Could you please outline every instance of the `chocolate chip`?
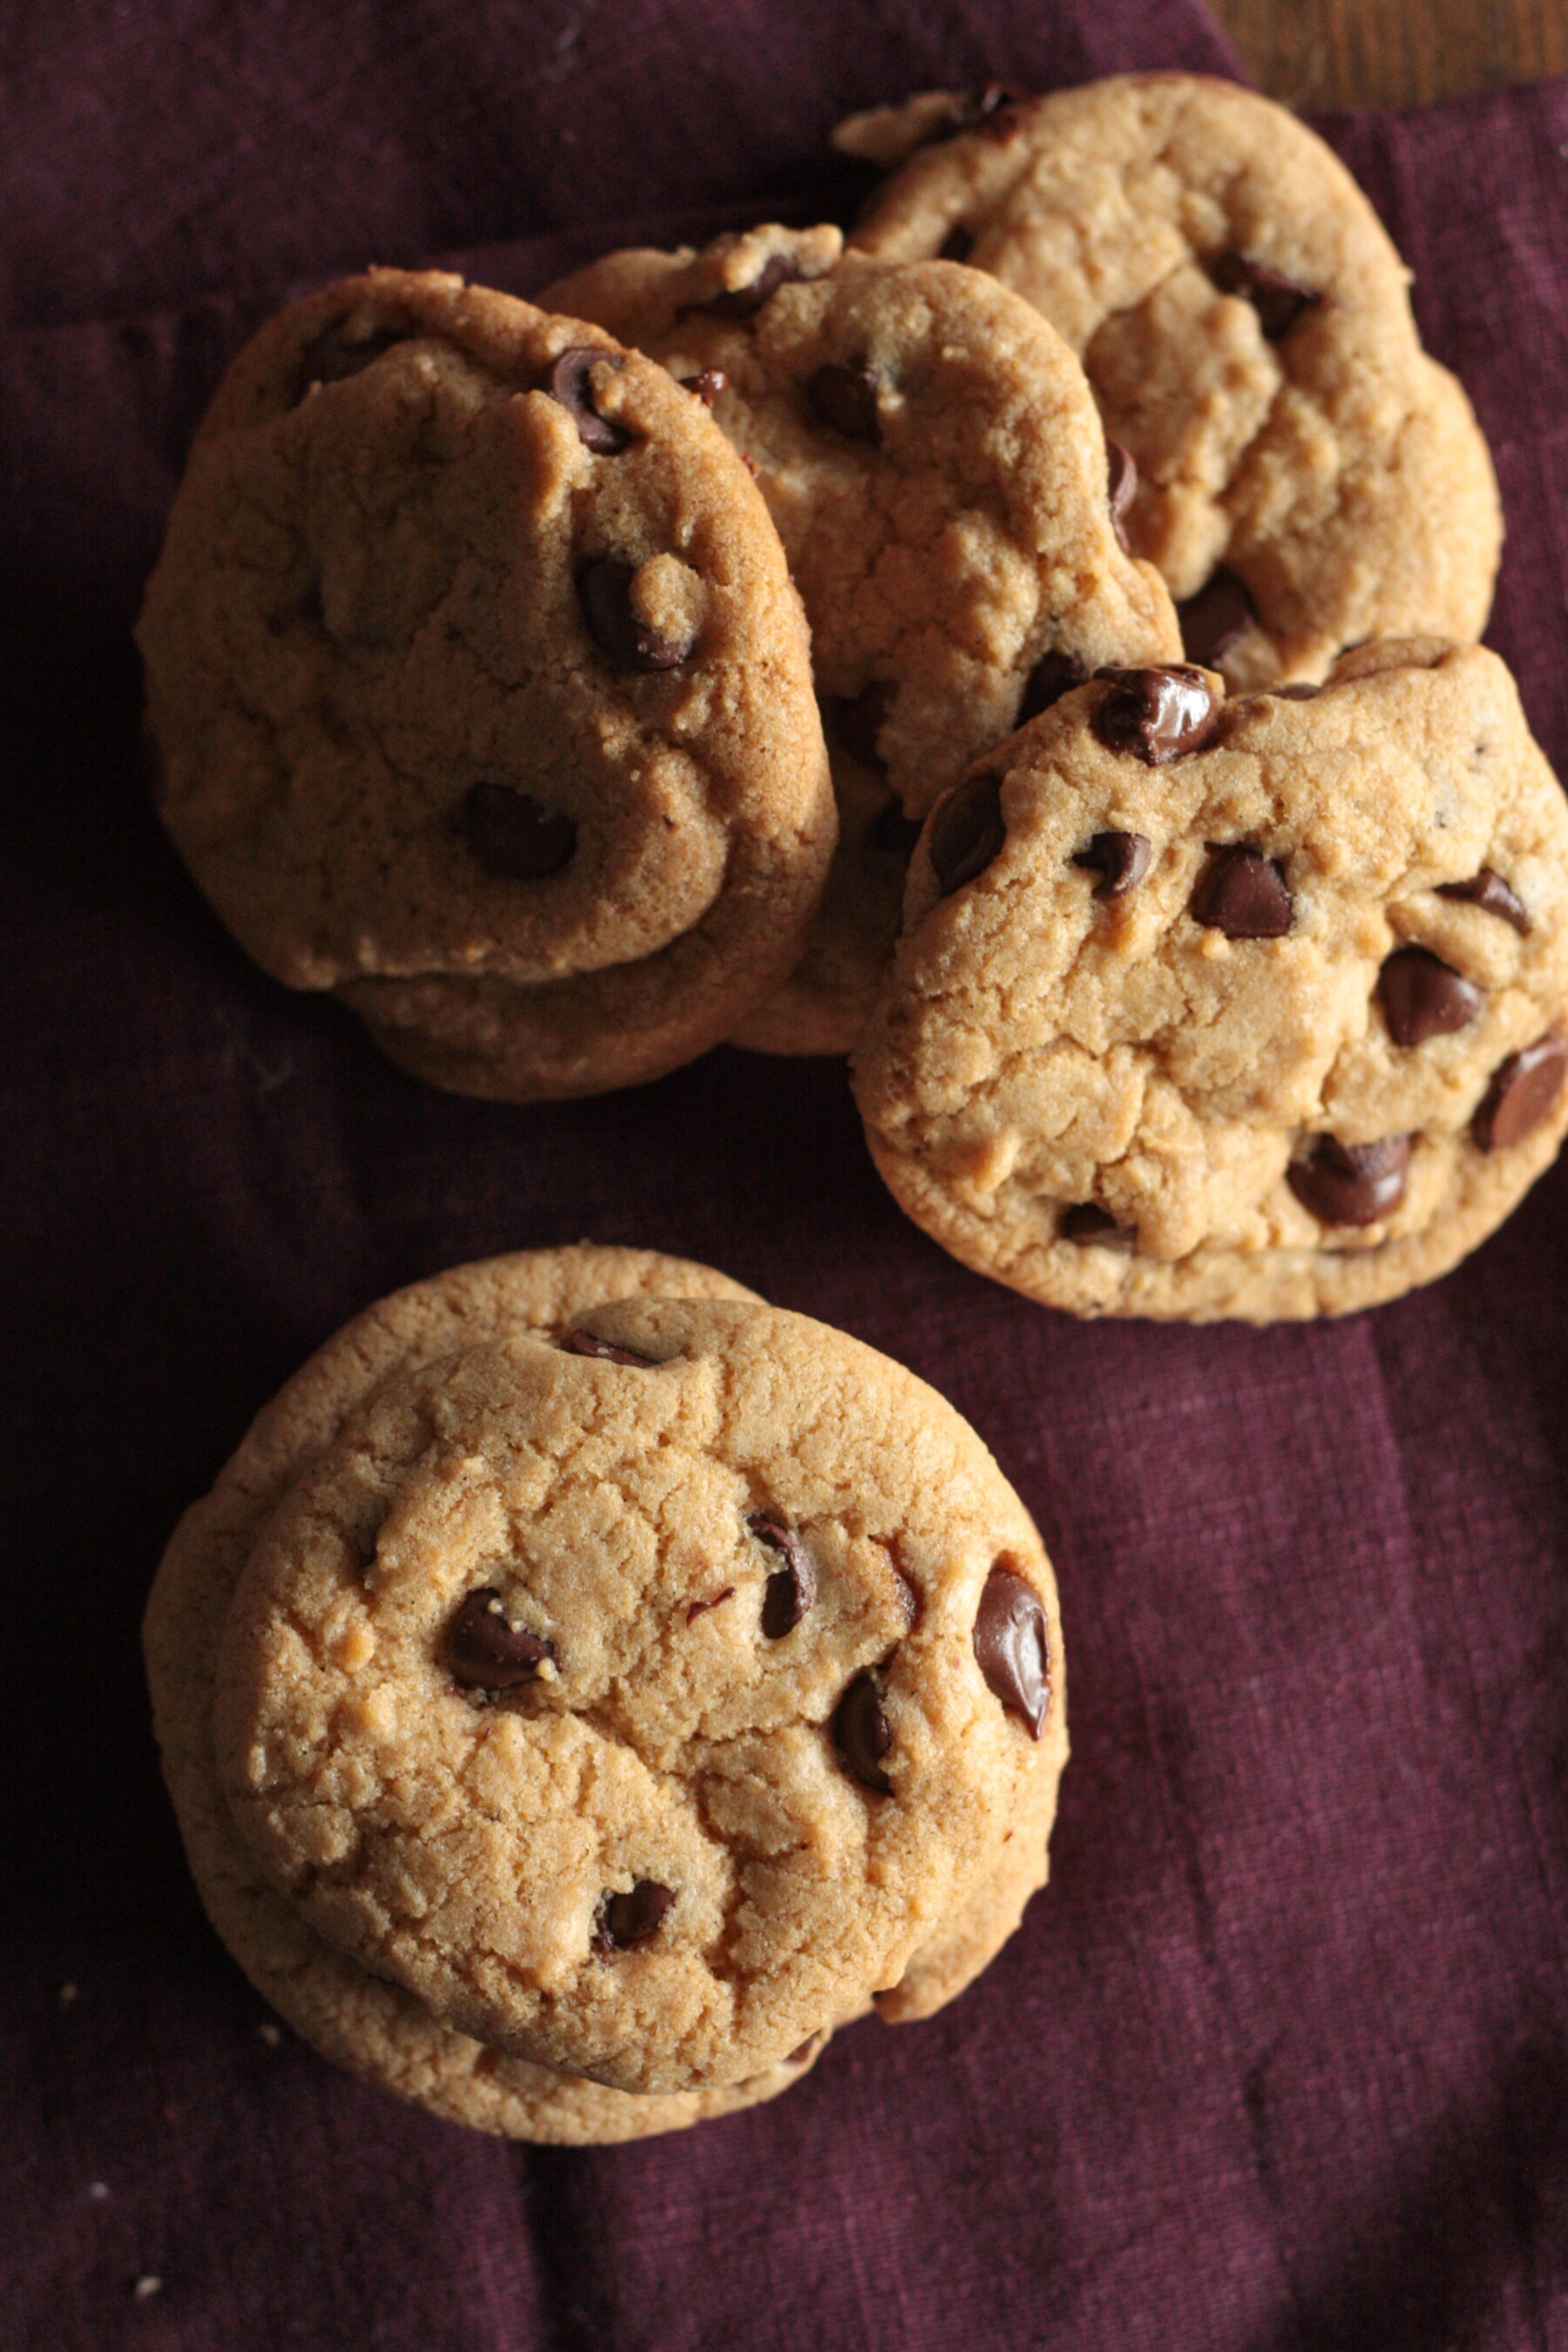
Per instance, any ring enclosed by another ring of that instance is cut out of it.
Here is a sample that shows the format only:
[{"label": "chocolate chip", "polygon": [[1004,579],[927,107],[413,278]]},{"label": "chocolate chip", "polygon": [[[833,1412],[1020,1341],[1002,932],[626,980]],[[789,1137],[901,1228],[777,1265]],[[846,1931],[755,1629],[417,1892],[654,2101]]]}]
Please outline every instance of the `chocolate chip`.
[{"label": "chocolate chip", "polygon": [[706,301],[683,307],[678,313],[681,318],[695,313],[724,320],[742,320],[752,319],[783,284],[798,282],[803,276],[798,259],[785,253],[775,253],[765,262],[758,276],[745,286],[720,292]]},{"label": "chocolate chip", "polygon": [[1150,765],[1160,765],[1199,749],[1215,730],[1220,707],[1201,672],[1184,664],[1144,668],[1101,668],[1095,676],[1110,681],[1113,691],[1100,703],[1094,720],[1101,740],[1113,750],[1129,751]]},{"label": "chocolate chip", "polygon": [[950,228],[940,247],[938,257],[962,263],[966,262],[973,250],[976,241],[973,233],[959,222]]},{"label": "chocolate chip", "polygon": [[464,1688],[506,1689],[535,1681],[540,1662],[553,1655],[553,1646],[548,1640],[512,1627],[504,1615],[500,1593],[489,1588],[468,1593],[447,1625],[445,1646],[446,1663],[454,1681]]},{"label": "chocolate chip", "polygon": [[1344,1146],[1330,1134],[1315,1138],[1306,1159],[1292,1163],[1286,1172],[1291,1191],[1313,1216],[1325,1224],[1358,1227],[1375,1223],[1398,1205],[1405,1193],[1412,1141],[1405,1134],[1356,1146]]},{"label": "chocolate chip", "polygon": [[[1138,469],[1131,453],[1115,439],[1107,439],[1110,516],[1114,534],[1123,552],[1131,554],[1131,551],[1125,527],[1125,518],[1135,496],[1138,484]],[[1184,635],[1184,646],[1192,651]]]},{"label": "chocolate chip", "polygon": [[1027,677],[1014,725],[1020,727],[1051,707],[1069,690],[1087,680],[1088,669],[1077,657],[1056,650],[1047,652],[1031,670]]},{"label": "chocolate chip", "polygon": [[509,880],[546,879],[564,868],[574,855],[577,835],[576,823],[562,813],[550,811],[532,797],[499,783],[481,782],[470,787],[458,813],[457,826],[479,865],[488,873]]},{"label": "chocolate chip", "polygon": [[601,1904],[593,1948],[599,1958],[611,1958],[614,1953],[643,1942],[653,1935],[675,1902],[673,1891],[655,1882],[639,1878],[630,1891],[606,1895]]},{"label": "chocolate chip", "polygon": [[1046,1611],[1035,1590],[1015,1571],[998,1563],[992,1569],[983,1591],[973,1633],[973,1651],[984,1681],[1005,1707],[1021,1716],[1034,1739],[1037,1739],[1049,1705],[1048,1653]]},{"label": "chocolate chip", "polygon": [[1136,833],[1108,831],[1094,835],[1086,849],[1074,855],[1072,862],[1076,866],[1099,872],[1102,877],[1093,890],[1094,898],[1103,900],[1122,897],[1145,877],[1152,859],[1149,839]]},{"label": "chocolate chip", "polygon": [[1475,1140],[1483,1153],[1513,1146],[1531,1132],[1552,1111],[1568,1072],[1568,1045],[1550,1033],[1509,1057],[1497,1068],[1472,1123]]},{"label": "chocolate chip", "polygon": [[728,1587],[710,1599],[700,1600],[689,1604],[686,1613],[686,1622],[689,1627],[695,1622],[700,1616],[716,1608],[733,1597],[735,1587]]},{"label": "chocolate chip", "polygon": [[1293,926],[1294,908],[1282,863],[1245,844],[1209,845],[1209,862],[1199,877],[1189,904],[1194,919],[1232,939],[1257,940],[1285,936]]},{"label": "chocolate chip", "polygon": [[1395,950],[1385,961],[1379,974],[1377,992],[1393,1041],[1401,1047],[1415,1046],[1433,1036],[1458,1030],[1473,1020],[1481,1002],[1481,990],[1428,950],[1414,944]]},{"label": "chocolate chip", "polygon": [[885,763],[878,749],[879,731],[889,713],[893,693],[891,682],[874,679],[854,698],[834,697],[826,698],[824,714],[828,727],[837,743],[864,765],[879,773],[885,772]]},{"label": "chocolate chip", "polygon": [[898,801],[894,798],[880,810],[870,828],[868,838],[875,849],[898,856],[906,866],[923,829],[920,821],[905,816]]},{"label": "chocolate chip", "polygon": [[891,1748],[891,1732],[881,1705],[884,1685],[876,1670],[868,1668],[851,1681],[840,1702],[833,1721],[833,1737],[840,1759],[851,1775],[868,1788],[879,1793],[891,1793],[891,1784],[880,1763]]},{"label": "chocolate chip", "polygon": [[990,135],[1006,139],[1014,135],[1016,129],[1007,110],[1020,100],[1025,93],[1011,86],[994,80],[977,89],[952,94],[947,120],[939,121],[920,142],[922,146],[943,143],[969,130],[984,129]]},{"label": "chocolate chip", "polygon": [[882,439],[877,397],[882,373],[865,360],[847,365],[827,364],[816,371],[805,386],[810,405],[820,419],[847,437],[879,445]]},{"label": "chocolate chip", "polygon": [[1243,297],[1253,304],[1265,338],[1274,343],[1284,340],[1304,312],[1321,299],[1319,293],[1271,267],[1231,250],[1217,257],[1209,266],[1210,279],[1221,292]]},{"label": "chocolate chip", "polygon": [[1184,649],[1193,661],[1217,669],[1226,656],[1255,622],[1255,609],[1244,583],[1233,572],[1221,566],[1194,595],[1176,604]]},{"label": "chocolate chip", "polygon": [[803,2065],[815,2053],[824,2039],[824,2033],[821,2029],[805,2038],[803,2042],[788,2053],[783,2063],[792,2066]]},{"label": "chocolate chip", "polygon": [[764,1514],[750,1514],[744,1523],[757,1540],[782,1558],[784,1565],[767,1577],[761,1618],[763,1633],[770,1640],[781,1639],[794,1629],[816,1599],[817,1587],[815,1567],[795,1533],[782,1522]]},{"label": "chocolate chip", "polygon": [[310,346],[301,363],[300,397],[313,384],[337,383],[357,374],[395,345],[411,339],[414,331],[408,326],[385,322],[374,325],[368,332],[350,337],[347,320],[339,320]]},{"label": "chocolate chip", "polygon": [[1001,779],[986,772],[965,780],[952,789],[938,806],[931,828],[927,851],[942,896],[949,895],[973,879],[991,864],[1005,845],[1005,828],[1000,804]]},{"label": "chocolate chip", "polygon": [[1304,682],[1298,682],[1270,688],[1267,691],[1275,698],[1300,701],[1315,698],[1321,690],[1319,685]]},{"label": "chocolate chip", "polygon": [[584,1330],[573,1330],[564,1335],[559,1343],[563,1350],[576,1355],[638,1368],[649,1368],[658,1360],[637,1352],[615,1345]]},{"label": "chocolate chip", "polygon": [[615,558],[594,558],[584,564],[577,575],[577,589],[584,617],[594,638],[618,666],[639,671],[657,672],[673,667],[690,658],[693,645],[669,640],[637,619],[631,604],[631,592],[637,567]]},{"label": "chocolate chip", "polygon": [[1484,866],[1472,878],[1437,886],[1436,895],[1462,902],[1473,903],[1510,923],[1521,936],[1530,934],[1531,925],[1531,916],[1512,888],[1494,869]]},{"label": "chocolate chip", "polygon": [[678,378],[678,382],[702,403],[705,407],[711,411],[717,395],[727,388],[729,378],[723,370],[708,369],[691,376]]},{"label": "chocolate chip", "polygon": [[594,405],[588,379],[593,367],[604,362],[617,369],[624,363],[619,356],[595,346],[575,346],[562,352],[550,368],[545,388],[551,396],[567,409],[576,425],[582,444],[595,454],[618,455],[632,444],[632,434],[600,415]]},{"label": "chocolate chip", "polygon": [[1096,1245],[1130,1253],[1137,1250],[1138,1239],[1136,1229],[1121,1225],[1111,1213],[1100,1205],[1090,1202],[1071,1206],[1064,1212],[1058,1225],[1059,1237],[1080,1245]]},{"label": "chocolate chip", "polygon": [[890,1560],[889,1569],[898,1604],[904,1622],[905,1632],[913,1631],[920,1622],[924,1611],[920,1591],[914,1582],[895,1562]]}]

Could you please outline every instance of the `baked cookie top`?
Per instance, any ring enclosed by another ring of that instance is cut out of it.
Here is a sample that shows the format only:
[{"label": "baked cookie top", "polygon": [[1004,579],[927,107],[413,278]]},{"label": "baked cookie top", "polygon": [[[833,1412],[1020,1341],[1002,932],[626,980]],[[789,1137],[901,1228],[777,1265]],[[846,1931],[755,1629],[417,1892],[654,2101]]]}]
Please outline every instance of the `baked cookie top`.
[{"label": "baked cookie top", "polygon": [[569,1091],[598,1055],[605,1085],[652,1073],[711,1042],[793,960],[826,875],[835,824],[804,620],[763,502],[700,403],[595,330],[445,276],[380,270],[326,290],[270,320],[234,364],[199,432],[139,627],[168,830],[232,931],[270,972],[299,988],[435,982],[508,990],[536,1029],[537,1091]]},{"label": "baked cookie top", "polygon": [[856,1056],[856,1089],[878,1166],[907,1211],[966,1264],[1071,1312],[1261,1321],[1343,1311],[1391,1297],[1445,1271],[1498,1224],[1557,1151],[1568,1115],[1568,808],[1525,723],[1510,673],[1491,653],[1430,641],[1387,642],[1342,657],[1325,688],[1226,698],[1218,677],[1193,667],[1115,674],[1068,695],[936,810],[915,853],[894,978]]},{"label": "baked cookie top", "polygon": [[751,466],[782,538],[811,624],[818,691],[844,707],[908,814],[921,816],[962,769],[1071,677],[1106,662],[1170,659],[1180,647],[1174,616],[1154,570],[1123,553],[1113,525],[1105,438],[1079,368],[1031,307],[989,278],[937,260],[902,268],[844,254],[837,229],[765,226],[692,250],[616,252],[546,290],[545,301],[593,319],[709,392],[715,416]]},{"label": "baked cookie top", "polygon": [[1235,686],[1321,677],[1342,648],[1373,636],[1422,634],[1479,637],[1489,613],[1502,528],[1489,454],[1460,386],[1421,352],[1406,294],[1408,274],[1367,200],[1328,147],[1278,105],[1230,83],[1179,74],[1118,76],[1040,99],[933,92],[842,124],[835,143],[893,171],[850,238],[857,250],[901,263],[947,251],[995,276],[1039,310],[1082,360],[1110,436],[1131,452],[1138,476],[1125,524],[1131,548],[1157,564],[1182,607],[1188,657],[1219,666]]},{"label": "baked cookie top", "polygon": [[437,2019],[491,2045],[634,2092],[678,2092],[752,2079],[899,1980],[923,1944],[978,1892],[1062,1762],[1060,1651],[1050,1572],[1028,1517],[967,1424],[911,1375],[837,1332],[762,1307],[634,1301],[597,1309],[572,1333],[498,1339],[383,1384],[271,1517],[228,1611],[214,1714],[221,1779],[234,1819],[273,1885],[327,1941],[415,1995]]}]

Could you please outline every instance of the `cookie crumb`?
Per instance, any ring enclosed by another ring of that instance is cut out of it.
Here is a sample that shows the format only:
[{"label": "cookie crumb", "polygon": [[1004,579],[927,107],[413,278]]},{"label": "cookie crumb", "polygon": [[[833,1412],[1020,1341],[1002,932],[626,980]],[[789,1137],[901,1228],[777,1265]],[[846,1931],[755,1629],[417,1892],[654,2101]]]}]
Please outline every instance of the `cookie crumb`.
[{"label": "cookie crumb", "polygon": [[137,2278],[132,2289],[132,2298],[140,2302],[144,2302],[157,2295],[162,2291],[163,2283],[161,2277],[148,2273]]},{"label": "cookie crumb", "polygon": [[59,1987],[58,2004],[61,2010],[68,2009],[79,1997],[79,1988],[76,1983],[68,1981]]},{"label": "cookie crumb", "polygon": [[270,2020],[264,2020],[258,2024],[257,2031],[259,2037],[268,2047],[276,2049],[281,2044],[281,2034],[279,2027]]},{"label": "cookie crumb", "polygon": [[94,2180],[88,2185],[87,2195],[92,2201],[100,2203],[108,2200],[111,2193],[108,2183],[101,2180]]}]

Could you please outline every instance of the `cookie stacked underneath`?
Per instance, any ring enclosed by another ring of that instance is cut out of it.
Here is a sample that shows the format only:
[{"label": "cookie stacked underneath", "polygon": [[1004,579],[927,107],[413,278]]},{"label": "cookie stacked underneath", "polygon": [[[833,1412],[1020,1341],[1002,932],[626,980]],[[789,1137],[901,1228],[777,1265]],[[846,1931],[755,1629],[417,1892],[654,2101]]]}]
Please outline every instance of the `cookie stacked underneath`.
[{"label": "cookie stacked underneath", "polygon": [[773,2095],[800,2075],[835,2028],[874,2006],[891,2022],[925,2016],[960,1992],[1000,1947],[1039,1884],[1066,1745],[1060,1642],[1052,1575],[1029,1517],[968,1425],[910,1374],[840,1334],[764,1306],[709,1270],[633,1252],[536,1252],[457,1271],[385,1301],[338,1336],[283,1391],[171,1544],[150,1605],[146,1641],[159,1738],[192,1864],[218,1932],[279,2011],[329,2057],[442,2116],[523,2137],[597,2142],[665,2130]]}]

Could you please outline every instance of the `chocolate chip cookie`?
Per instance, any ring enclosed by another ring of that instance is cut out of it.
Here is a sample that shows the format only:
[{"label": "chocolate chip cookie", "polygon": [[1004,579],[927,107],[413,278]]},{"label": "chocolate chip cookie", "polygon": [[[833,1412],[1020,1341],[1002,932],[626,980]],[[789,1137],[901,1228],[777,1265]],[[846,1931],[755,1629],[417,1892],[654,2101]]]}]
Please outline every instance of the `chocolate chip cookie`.
[{"label": "chocolate chip cookie", "polygon": [[1005,1936],[1045,1867],[1044,1836],[1064,1751],[1060,1649],[1049,1569],[1027,1517],[971,1429],[921,1382],[841,1333],[757,1305],[632,1300],[595,1307],[563,1330],[513,1331],[389,1378],[345,1415],[323,1456],[292,1483],[255,1542],[227,1610],[211,1721],[228,1815],[280,1899],[330,1946],[399,1986],[430,2018],[491,2048],[643,2095],[717,2090],[759,2079],[882,1991],[907,2015],[950,1997]]},{"label": "chocolate chip cookie", "polygon": [[1180,604],[1188,658],[1218,667],[1237,688],[1321,677],[1342,648],[1375,636],[1424,634],[1475,638],[1486,625],[1500,540],[1499,499],[1487,449],[1459,384],[1421,352],[1406,294],[1408,273],[1363,194],[1327,147],[1281,108],[1233,84],[1178,74],[1117,77],[1043,98],[933,92],[841,125],[836,143],[894,173],[872,199],[850,243],[882,260],[910,262],[944,251],[999,278],[1040,310],[1082,360],[1110,436],[1131,452],[1138,472],[1125,522],[1131,546],[1157,564]]},{"label": "chocolate chip cookie", "polygon": [[762,499],[700,402],[597,331],[445,276],[380,270],[326,290],[272,320],[235,362],[199,432],[140,624],[166,825],[194,874],[239,941],[280,981],[340,994],[400,1061],[445,1087],[514,1098],[588,1092],[655,1076],[720,1039],[796,961],[834,845],[834,809],[800,604]]},{"label": "chocolate chip cookie", "polygon": [[1482,649],[1413,639],[1343,656],[1326,687],[1226,698],[1220,678],[1194,666],[1114,671],[1070,694],[956,788],[933,814],[915,854],[895,975],[857,1055],[856,1089],[879,1167],[905,1209],[958,1257],[1030,1296],[1077,1313],[1264,1321],[1342,1312],[1384,1300],[1446,1271],[1494,1228],[1555,1155],[1568,1119],[1568,814],[1502,663]]}]

